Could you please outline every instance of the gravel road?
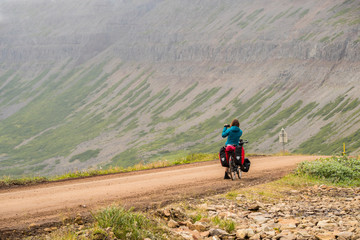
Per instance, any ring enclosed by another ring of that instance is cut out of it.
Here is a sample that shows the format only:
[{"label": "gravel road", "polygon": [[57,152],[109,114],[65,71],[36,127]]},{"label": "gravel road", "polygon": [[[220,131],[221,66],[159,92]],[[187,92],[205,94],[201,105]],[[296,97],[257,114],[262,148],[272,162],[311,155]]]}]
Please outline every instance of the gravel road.
[{"label": "gravel road", "polygon": [[249,172],[243,174],[242,180],[223,180],[224,171],[218,160],[149,170],[72,180],[6,189],[0,189],[0,231],[25,228],[32,224],[42,224],[61,221],[65,216],[73,216],[80,213],[88,213],[95,210],[113,203],[119,203],[127,207],[133,207],[142,209],[158,207],[177,200],[224,192],[236,188],[254,185],[280,178],[294,169],[299,162],[319,158],[318,156],[273,156],[271,157],[256,157],[250,158],[252,164]]}]

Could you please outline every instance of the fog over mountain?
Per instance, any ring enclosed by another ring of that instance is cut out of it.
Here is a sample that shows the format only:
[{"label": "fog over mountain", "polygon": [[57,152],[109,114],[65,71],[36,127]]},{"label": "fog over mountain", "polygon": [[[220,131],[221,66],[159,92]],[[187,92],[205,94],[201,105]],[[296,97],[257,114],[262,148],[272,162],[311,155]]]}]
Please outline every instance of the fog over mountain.
[{"label": "fog over mountain", "polygon": [[290,140],[286,147],[291,152],[314,154],[341,154],[345,142],[348,154],[359,154],[360,150],[360,76],[360,2],[356,0],[295,1],[291,0],[219,0],[195,1],[137,0],[133,1],[97,0],[0,0],[0,175],[56,174],[82,169],[115,166],[127,167],[137,163],[168,159],[181,154],[203,152],[216,152],[226,142],[221,137],[222,125],[238,117],[246,139],[250,141],[246,151],[254,153],[275,153],[283,149],[278,142],[278,134],[284,126]]}]

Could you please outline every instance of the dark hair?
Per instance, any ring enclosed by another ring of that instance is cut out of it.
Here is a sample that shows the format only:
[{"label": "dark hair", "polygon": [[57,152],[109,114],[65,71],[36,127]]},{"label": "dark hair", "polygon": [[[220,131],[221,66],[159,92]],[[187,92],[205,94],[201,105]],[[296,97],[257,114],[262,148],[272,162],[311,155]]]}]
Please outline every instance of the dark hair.
[{"label": "dark hair", "polygon": [[240,125],[239,121],[237,119],[233,119],[232,124],[231,122],[231,126],[235,126],[239,127]]}]

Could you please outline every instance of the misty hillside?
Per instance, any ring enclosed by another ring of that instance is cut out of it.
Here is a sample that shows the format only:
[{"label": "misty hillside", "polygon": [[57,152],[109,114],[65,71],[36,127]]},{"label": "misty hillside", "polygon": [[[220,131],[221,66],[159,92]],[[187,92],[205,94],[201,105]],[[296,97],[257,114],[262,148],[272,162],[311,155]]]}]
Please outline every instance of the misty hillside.
[{"label": "misty hillside", "polygon": [[254,153],[275,153],[283,149],[278,142],[278,134],[283,126],[288,134],[289,142],[286,147],[291,152],[313,154],[340,154],[344,142],[349,154],[360,154],[360,4],[358,0],[295,1],[291,0],[209,0],[205,1],[125,0],[0,0],[0,175],[56,174],[83,169],[113,166],[130,166],[136,163],[167,159],[184,154],[202,152],[216,152],[226,142],[221,137],[222,125],[239,117],[244,139],[250,140],[246,151]]}]

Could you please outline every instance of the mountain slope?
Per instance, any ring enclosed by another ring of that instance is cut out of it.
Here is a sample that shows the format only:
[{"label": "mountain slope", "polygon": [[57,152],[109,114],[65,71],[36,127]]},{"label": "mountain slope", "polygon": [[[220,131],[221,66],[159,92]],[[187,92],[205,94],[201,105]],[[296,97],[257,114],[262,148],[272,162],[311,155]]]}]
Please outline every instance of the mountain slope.
[{"label": "mountain slope", "polygon": [[245,138],[250,140],[247,151],[267,153],[279,151],[283,147],[277,142],[280,129],[284,126],[289,136],[288,149],[295,152],[328,154],[341,153],[343,141],[352,154],[359,153],[360,115],[359,99],[360,45],[360,5],[358,1],[265,1],[172,1],[150,0],[128,1],[47,1],[43,0],[19,1],[1,0],[0,8],[0,175],[53,174],[92,167],[116,165],[129,166],[140,161],[145,162],[186,152],[216,152],[224,141],[220,136],[222,125],[235,117],[240,119]]}]

